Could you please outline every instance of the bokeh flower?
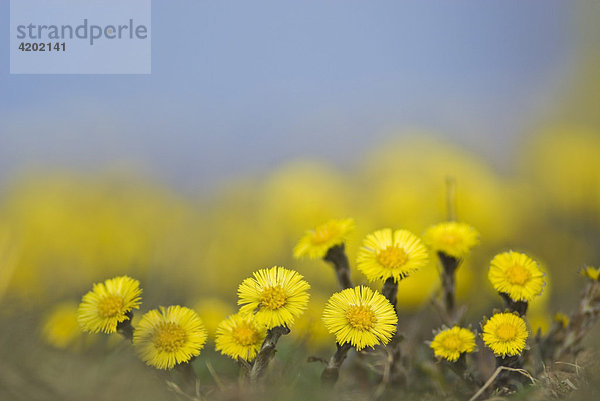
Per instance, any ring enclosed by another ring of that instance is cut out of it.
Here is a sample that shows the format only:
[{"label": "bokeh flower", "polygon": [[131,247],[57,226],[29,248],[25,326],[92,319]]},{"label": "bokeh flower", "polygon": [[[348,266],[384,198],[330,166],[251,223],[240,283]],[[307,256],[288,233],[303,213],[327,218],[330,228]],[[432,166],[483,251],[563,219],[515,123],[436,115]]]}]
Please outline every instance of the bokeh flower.
[{"label": "bokeh flower", "polygon": [[342,244],[346,241],[347,237],[355,228],[355,221],[351,218],[345,219],[331,220],[310,230],[306,231],[304,235],[299,241],[294,250],[294,257],[298,259],[302,257],[306,256],[312,259],[317,259],[322,258],[326,255],[328,250],[334,246]]},{"label": "bokeh flower", "polygon": [[380,343],[387,344],[396,330],[397,316],[391,303],[381,294],[365,286],[360,286],[353,288],[346,289],[332,295],[326,304],[323,314],[323,321],[329,332],[335,335],[337,341],[340,345],[349,343],[358,350],[368,347],[372,347]]},{"label": "bokeh flower", "polygon": [[86,332],[95,333],[101,332],[108,333],[112,333],[116,332],[117,324],[129,319],[128,315],[132,309],[138,309],[141,302],[141,291],[138,281],[127,276],[120,276],[101,283],[94,284],[92,291],[84,295],[78,309],[77,315],[77,319],[82,330]]},{"label": "bokeh flower", "polygon": [[426,230],[422,240],[435,252],[442,252],[446,255],[458,259],[462,259],[467,256],[473,247],[479,244],[479,233],[471,226],[465,223],[453,222],[446,222],[432,226]]},{"label": "bokeh flower", "polygon": [[193,309],[201,316],[208,333],[209,339],[214,336],[219,325],[225,318],[235,312],[232,304],[226,302],[219,298],[213,297],[209,298],[204,298],[199,300],[192,305],[194,305]]},{"label": "bokeh flower", "polygon": [[169,306],[168,308],[160,307],[160,310],[154,309],[143,315],[135,330],[133,337],[133,344],[142,360],[147,364],[160,369],[171,369],[177,364],[189,361],[193,357],[198,356],[207,339],[207,333],[203,323],[199,316],[191,309],[179,306]]},{"label": "bokeh flower", "polygon": [[570,322],[570,320],[569,316],[563,313],[559,312],[558,312],[554,315],[553,319],[555,323],[556,322],[560,324],[562,328],[567,328]]},{"label": "bokeh flower", "polygon": [[470,353],[474,351],[476,347],[475,340],[475,335],[471,330],[457,326],[445,329],[436,334],[430,346],[436,357],[453,362],[457,361],[461,354],[466,353]]},{"label": "bokeh flower", "polygon": [[293,324],[295,319],[303,313],[307,306],[309,299],[308,291],[311,287],[298,272],[276,266],[269,269],[262,269],[254,273],[253,277],[245,279],[240,285],[238,289],[240,312],[244,314],[254,314],[257,322],[264,325],[269,329],[278,326],[288,326]]},{"label": "bokeh flower", "polygon": [[513,301],[532,301],[536,296],[540,295],[544,286],[544,274],[535,261],[525,254],[511,251],[496,255],[493,259],[488,273],[488,277],[494,289],[499,292],[507,294]]},{"label": "bokeh flower", "polygon": [[589,279],[594,281],[598,281],[600,276],[600,266],[599,268],[595,268],[590,266],[587,266],[581,270],[581,274]]},{"label": "bokeh flower", "polygon": [[416,236],[407,230],[400,230],[382,229],[368,235],[364,240],[357,257],[357,267],[366,276],[369,281],[382,280],[393,277],[396,282],[404,278],[426,265],[429,259],[428,252],[422,241]]},{"label": "bokeh flower", "polygon": [[45,342],[54,347],[63,349],[76,344],[81,340],[82,334],[77,319],[78,304],[75,302],[62,302],[55,305],[44,319],[42,329],[42,337]]},{"label": "bokeh flower", "polygon": [[217,328],[215,343],[216,343],[216,350],[236,360],[241,357],[247,361],[254,360],[262,344],[266,335],[266,328],[256,322],[253,315],[243,315],[238,313],[230,316],[221,322]]},{"label": "bokeh flower", "polygon": [[497,313],[490,318],[483,326],[483,340],[486,346],[490,348],[496,356],[511,356],[518,355],[522,352],[526,345],[526,341],[529,334],[524,320],[516,314],[510,313]]}]

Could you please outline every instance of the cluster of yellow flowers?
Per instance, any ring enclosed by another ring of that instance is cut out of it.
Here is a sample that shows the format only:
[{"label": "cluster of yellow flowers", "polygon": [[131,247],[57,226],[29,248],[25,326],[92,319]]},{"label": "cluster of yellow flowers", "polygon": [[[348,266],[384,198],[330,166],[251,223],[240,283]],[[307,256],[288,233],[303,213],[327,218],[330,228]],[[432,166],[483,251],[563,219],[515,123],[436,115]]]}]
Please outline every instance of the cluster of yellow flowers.
[{"label": "cluster of yellow flowers", "polygon": [[[77,312],[77,320],[82,330],[91,333],[112,333],[119,332],[130,338],[139,355],[146,363],[159,369],[169,369],[178,364],[188,362],[198,355],[207,341],[207,331],[203,322],[196,312],[191,309],[177,305],[151,310],[145,313],[134,329],[131,324],[134,309],[139,309],[142,291],[138,281],[126,276],[120,276],[94,285],[93,289],[83,296]],[[241,358],[251,362],[256,356],[268,330],[278,326],[289,326],[306,309],[309,298],[308,291],[310,287],[297,272],[280,267],[260,270],[241,284],[238,291],[240,309],[239,313],[229,316],[217,326],[215,342],[217,350],[235,359]]]},{"label": "cluster of yellow flowers", "polygon": [[[495,356],[499,367],[521,368],[530,334],[526,315],[529,303],[542,293],[546,279],[538,263],[526,254],[513,251],[499,253],[490,260],[487,279],[506,304],[503,310],[495,310],[490,318],[483,318],[477,331],[465,324],[463,317],[454,306],[455,272],[479,241],[479,232],[466,223],[446,222],[429,227],[421,238],[407,230],[380,229],[366,235],[356,257],[356,266],[369,283],[382,284],[381,292],[364,285],[353,286],[349,273],[350,265],[345,252],[346,240],[356,225],[352,218],[329,221],[306,232],[298,242],[293,253],[296,258],[322,259],[332,265],[342,289],[330,296],[325,303],[321,319],[324,327],[335,337],[337,351],[326,364],[322,377],[324,383],[336,381],[342,363],[351,349],[361,352],[366,348],[390,346],[389,358],[398,358],[399,331],[404,328],[397,311],[398,283],[408,278],[428,263],[431,252],[438,255],[443,294],[439,303],[443,324],[428,344],[437,360],[443,360],[455,369],[465,369],[473,360],[465,355],[478,352],[477,337]],[[132,326],[133,311],[140,308],[142,291],[138,281],[127,276],[119,276],[94,285],[92,290],[83,296],[77,312],[77,322],[84,332],[120,333],[131,340],[140,358],[148,364],[159,369],[169,369],[181,364],[188,364],[198,356],[207,342],[208,332],[201,317],[191,309],[176,305],[149,310]],[[272,359],[279,337],[289,333],[298,318],[308,309],[310,286],[299,272],[278,266],[267,269],[260,269],[241,282],[237,290],[239,311],[228,316],[217,325],[215,331],[215,349],[239,362],[251,380],[258,380]],[[581,273],[597,285],[600,275],[600,268],[586,267]],[[570,325],[569,316],[556,314],[557,330],[566,330]],[[597,286],[589,293],[594,296]]]}]

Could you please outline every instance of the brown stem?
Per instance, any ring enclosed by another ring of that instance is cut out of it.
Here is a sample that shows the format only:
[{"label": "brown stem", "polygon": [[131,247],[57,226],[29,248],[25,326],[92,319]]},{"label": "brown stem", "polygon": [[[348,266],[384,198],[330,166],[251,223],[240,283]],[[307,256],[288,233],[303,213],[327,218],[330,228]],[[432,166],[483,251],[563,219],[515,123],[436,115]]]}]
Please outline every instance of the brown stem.
[{"label": "brown stem", "polygon": [[[450,320],[454,320],[455,316],[455,305],[456,271],[461,263],[461,259],[457,259],[442,252],[438,252],[438,256],[442,266],[441,276],[443,291],[443,297],[446,313]],[[447,322],[451,324],[455,322]]]},{"label": "brown stem", "polygon": [[389,277],[385,282],[383,286],[382,293],[388,300],[392,305],[395,311],[396,310],[397,298],[398,287],[398,283],[394,279],[393,277]]},{"label": "brown stem", "polygon": [[257,356],[250,372],[250,380],[254,382],[258,381],[264,374],[270,362],[274,356],[276,351],[276,346],[278,341],[282,335],[286,335],[290,333],[290,329],[285,326],[278,326],[268,330],[265,339]]},{"label": "brown stem", "polygon": [[[400,371],[400,363],[402,356],[401,347],[400,347],[403,337],[400,333],[400,321],[398,321],[395,334],[394,335],[387,346],[391,355],[391,359],[389,369],[392,381],[397,382],[404,380],[404,378]],[[383,286],[382,293],[392,305],[395,312],[397,313],[397,304],[398,282],[395,281],[393,277],[389,277],[385,282]]]},{"label": "brown stem", "polygon": [[350,276],[350,269],[349,262],[347,256],[345,252],[345,245],[344,243],[337,245],[330,247],[327,253],[322,259],[332,264],[336,273],[337,278],[339,285],[341,289],[353,288]]},{"label": "brown stem", "polygon": [[133,337],[134,329],[131,323],[133,317],[133,313],[130,311],[125,315],[129,318],[123,322],[119,322],[116,329],[118,333],[131,342],[133,341]]},{"label": "brown stem", "polygon": [[499,293],[505,302],[507,308],[512,312],[517,312],[521,317],[525,316],[526,313],[528,308],[528,302],[526,301],[516,301],[512,300],[508,294],[500,292],[501,293]]},{"label": "brown stem", "polygon": [[352,348],[351,344],[348,342],[341,345],[336,342],[337,349],[336,353],[330,358],[325,369],[323,371],[321,376],[321,380],[323,384],[328,386],[332,386],[338,381],[340,368],[342,364],[346,358],[349,350]]}]

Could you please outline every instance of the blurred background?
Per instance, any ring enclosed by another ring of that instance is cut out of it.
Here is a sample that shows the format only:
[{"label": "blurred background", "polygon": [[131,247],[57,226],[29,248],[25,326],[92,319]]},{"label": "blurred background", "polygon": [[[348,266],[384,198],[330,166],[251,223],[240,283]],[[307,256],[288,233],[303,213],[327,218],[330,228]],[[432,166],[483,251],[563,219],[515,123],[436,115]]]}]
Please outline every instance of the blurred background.
[{"label": "blurred background", "polygon": [[[293,261],[291,249],[306,229],[333,218],[355,217],[358,229],[347,244],[351,262],[365,234],[381,227],[406,228],[420,235],[428,226],[446,220],[446,176],[456,179],[458,219],[478,228],[482,241],[458,272],[459,300],[467,305],[473,325],[501,303],[486,280],[489,262],[496,253],[510,249],[530,253],[548,273],[545,294],[531,306],[530,326],[546,330],[555,312],[570,312],[584,283],[577,271],[585,265],[600,265],[600,46],[600,2],[476,2],[303,1],[202,2],[181,1],[153,2],[151,76],[21,76],[8,74],[8,41],[0,43],[0,236],[0,399],[105,399],[165,397],[163,384],[148,385],[153,374],[117,339],[80,334],[74,316],[77,304],[93,283],[124,273],[139,279],[145,291],[142,310],[177,303],[196,308],[210,329],[235,309],[237,284],[257,269],[280,264],[300,271],[313,286],[313,302],[292,337],[308,354],[333,349],[333,338],[324,333],[319,321],[322,305],[337,286],[332,269],[318,261]],[[399,301],[407,316],[424,311],[440,285],[434,260],[429,267],[400,284]],[[234,369],[233,363],[206,351],[220,370]],[[8,2],[1,3],[0,23],[8,25]],[[355,283],[367,281],[354,271]]]}]

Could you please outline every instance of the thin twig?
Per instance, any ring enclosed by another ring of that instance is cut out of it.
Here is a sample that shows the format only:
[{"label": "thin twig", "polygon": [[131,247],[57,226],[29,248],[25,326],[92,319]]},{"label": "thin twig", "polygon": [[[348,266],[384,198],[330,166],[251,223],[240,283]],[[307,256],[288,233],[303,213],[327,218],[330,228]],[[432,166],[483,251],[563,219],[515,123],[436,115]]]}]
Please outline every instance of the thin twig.
[{"label": "thin twig", "polygon": [[527,371],[523,369],[519,369],[511,368],[504,366],[499,366],[494,373],[486,382],[468,401],[473,401],[479,397],[494,381],[497,377],[503,370],[516,372],[521,374],[525,376],[531,380],[532,384],[535,384],[535,379]]}]

